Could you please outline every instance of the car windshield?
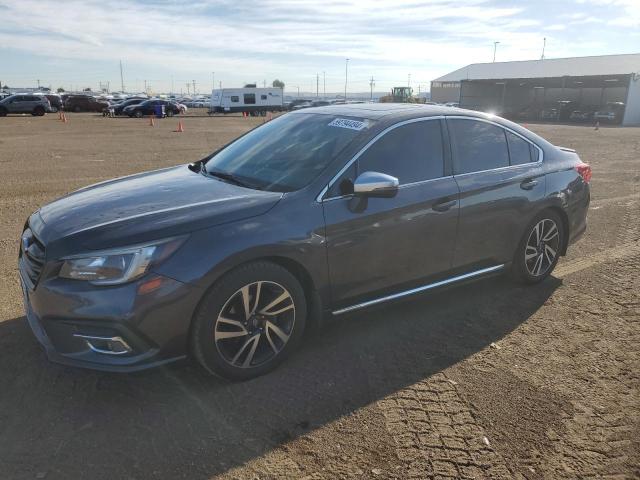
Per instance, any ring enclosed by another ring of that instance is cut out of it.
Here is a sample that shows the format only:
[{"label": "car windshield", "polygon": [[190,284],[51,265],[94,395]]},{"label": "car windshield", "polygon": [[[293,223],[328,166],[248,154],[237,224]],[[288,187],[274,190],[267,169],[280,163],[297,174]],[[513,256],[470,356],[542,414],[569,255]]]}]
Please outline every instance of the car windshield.
[{"label": "car windshield", "polygon": [[374,124],[371,120],[337,117],[320,114],[288,114],[275,119],[248,133],[208,159],[205,168],[207,173],[212,174],[220,173],[231,175],[249,185],[255,185],[260,189],[285,192],[297,190],[307,185],[318,176],[337,155],[357,137],[364,134]]}]

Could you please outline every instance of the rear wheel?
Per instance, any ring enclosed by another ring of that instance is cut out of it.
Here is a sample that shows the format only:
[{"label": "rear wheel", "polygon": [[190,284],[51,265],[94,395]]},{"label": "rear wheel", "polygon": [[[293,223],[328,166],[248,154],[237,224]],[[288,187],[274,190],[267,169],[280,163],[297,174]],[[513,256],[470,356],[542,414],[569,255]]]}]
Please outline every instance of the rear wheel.
[{"label": "rear wheel", "polygon": [[0,117],[4,117],[7,116],[8,111],[7,110],[5,107],[0,107]]},{"label": "rear wheel", "polygon": [[565,235],[563,223],[559,215],[551,210],[547,210],[538,215],[528,227],[519,245],[515,255],[512,268],[513,274],[516,279],[525,283],[534,284],[542,281],[550,275],[558,262]]},{"label": "rear wheel", "polygon": [[140,110],[135,111],[135,114],[134,114],[136,118],[142,118],[143,116],[143,112]]},{"label": "rear wheel", "polygon": [[192,332],[192,351],[203,367],[212,373],[233,380],[243,380],[262,375],[276,368],[291,352],[299,342],[305,327],[307,310],[304,292],[296,278],[284,268],[271,262],[261,261],[242,266],[230,272],[217,282],[204,299],[195,317]]},{"label": "rear wheel", "polygon": [[35,116],[44,116],[45,114],[45,110],[43,107],[39,106],[34,109],[33,114]]}]

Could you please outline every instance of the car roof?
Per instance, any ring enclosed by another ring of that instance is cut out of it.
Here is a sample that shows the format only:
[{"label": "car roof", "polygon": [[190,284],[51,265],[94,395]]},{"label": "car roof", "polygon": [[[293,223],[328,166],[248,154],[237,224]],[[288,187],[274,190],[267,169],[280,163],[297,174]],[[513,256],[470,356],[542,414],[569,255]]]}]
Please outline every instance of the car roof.
[{"label": "car roof", "polygon": [[372,120],[397,121],[421,117],[452,115],[459,115],[472,116],[482,118],[490,117],[490,115],[480,112],[452,107],[437,105],[414,104],[408,103],[363,103],[361,104],[342,104],[309,108],[292,112],[296,114],[323,114],[337,116],[343,116],[354,117]]}]

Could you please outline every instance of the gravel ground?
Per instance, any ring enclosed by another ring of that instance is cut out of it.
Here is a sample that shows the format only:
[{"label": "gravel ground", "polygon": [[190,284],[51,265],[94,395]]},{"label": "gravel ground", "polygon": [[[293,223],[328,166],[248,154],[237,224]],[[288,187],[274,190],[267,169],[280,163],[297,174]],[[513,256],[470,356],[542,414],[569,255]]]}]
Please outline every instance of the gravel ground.
[{"label": "gravel ground", "polygon": [[182,118],[186,132],[174,133],[178,119],[164,119],[149,127],[148,120],[108,119],[87,114],[69,114],[66,125],[55,117],[9,117],[0,119],[0,342],[0,478],[14,479],[271,478],[335,479],[340,478],[500,478],[509,479],[640,478],[640,129],[531,125],[532,129],[556,144],[575,148],[594,170],[588,234],[562,259],[553,277],[535,287],[523,288],[498,277],[344,318],[306,340],[302,349],[274,374],[236,385],[207,377],[198,367],[189,364],[129,375],[100,373],[50,365],[23,317],[16,262],[19,235],[25,219],[38,206],[76,188],[105,179],[195,160],[263,121],[238,117]]}]

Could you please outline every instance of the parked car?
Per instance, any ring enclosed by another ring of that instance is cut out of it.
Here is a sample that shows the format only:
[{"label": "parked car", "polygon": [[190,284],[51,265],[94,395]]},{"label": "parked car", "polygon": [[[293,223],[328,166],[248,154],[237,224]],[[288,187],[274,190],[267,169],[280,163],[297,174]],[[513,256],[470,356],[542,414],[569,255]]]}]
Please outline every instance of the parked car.
[{"label": "parked car", "polygon": [[208,372],[234,379],[247,379],[268,372],[282,362],[300,342],[305,329],[311,324],[442,287],[505,272],[524,284],[536,284],[548,277],[567,248],[585,232],[590,193],[591,168],[581,161],[576,151],[556,146],[514,123],[477,112],[421,105],[367,104],[313,108],[287,114],[256,128],[200,161],[104,182],[72,193],[38,209],[25,223],[18,262],[28,321],[51,360],[65,364],[116,371],[139,370],[194,356]]},{"label": "parked car", "polygon": [[6,97],[0,101],[0,116],[5,116],[10,113],[29,113],[35,116],[42,116],[49,112],[53,112],[49,101],[45,95],[16,94]]},{"label": "parked car", "polygon": [[114,112],[114,115],[124,115],[124,109],[129,106],[137,105],[147,100],[146,98],[132,98],[125,100],[115,104],[112,104],[104,109],[108,110],[109,108],[113,108]]},{"label": "parked car", "polygon": [[63,104],[60,95],[54,94],[46,94],[45,97],[49,100],[51,107],[51,111],[55,113],[63,109]]},{"label": "parked car", "polygon": [[559,112],[557,108],[550,108],[542,110],[541,114],[541,120],[546,121],[550,121],[555,122],[559,120]]},{"label": "parked car", "polygon": [[622,122],[623,117],[625,108],[625,104],[622,102],[607,102],[606,107],[595,112],[594,117],[594,121],[601,121],[607,123],[618,124]]},{"label": "parked car", "polygon": [[593,121],[595,111],[591,110],[575,110],[570,113],[569,120],[573,122],[584,123]]},{"label": "parked car", "polygon": [[303,109],[310,108],[313,106],[311,101],[307,101],[303,103],[299,103],[290,108],[291,111],[294,111]]},{"label": "parked car", "polygon": [[294,99],[286,105],[286,108],[290,111],[294,110],[294,106],[295,107],[299,105],[306,104],[310,103],[310,101],[305,99]]},{"label": "parked car", "polygon": [[155,107],[158,105],[163,105],[165,109],[165,116],[172,116],[181,112],[180,107],[174,102],[157,99],[150,99],[135,105],[130,105],[124,108],[123,114],[133,117],[141,118],[142,116],[155,115]]},{"label": "parked car", "polygon": [[87,95],[79,95],[75,96],[68,96],[64,103],[64,110],[72,112],[103,112],[105,108],[109,108],[109,103],[106,101],[101,101]]}]

